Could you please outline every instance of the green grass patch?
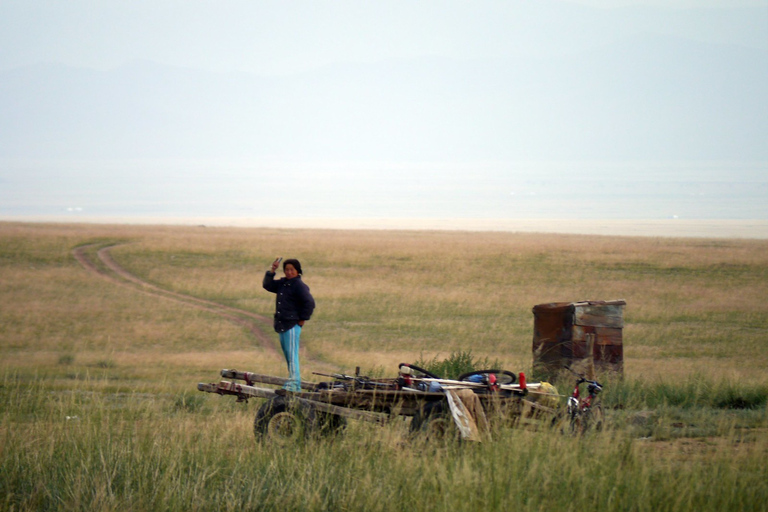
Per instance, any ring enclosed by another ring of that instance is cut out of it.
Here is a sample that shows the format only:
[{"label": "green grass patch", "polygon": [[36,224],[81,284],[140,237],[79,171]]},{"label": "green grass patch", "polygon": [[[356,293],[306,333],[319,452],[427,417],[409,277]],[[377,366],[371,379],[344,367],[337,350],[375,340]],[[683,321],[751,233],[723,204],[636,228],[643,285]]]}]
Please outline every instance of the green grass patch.
[{"label": "green grass patch", "polygon": [[486,357],[476,357],[469,351],[457,351],[450,354],[447,358],[439,359],[437,356],[429,360],[424,359],[423,353],[414,363],[416,365],[444,379],[456,379],[463,374],[478,370],[483,370],[494,369],[498,370],[503,369],[501,362],[497,360],[491,361]]}]

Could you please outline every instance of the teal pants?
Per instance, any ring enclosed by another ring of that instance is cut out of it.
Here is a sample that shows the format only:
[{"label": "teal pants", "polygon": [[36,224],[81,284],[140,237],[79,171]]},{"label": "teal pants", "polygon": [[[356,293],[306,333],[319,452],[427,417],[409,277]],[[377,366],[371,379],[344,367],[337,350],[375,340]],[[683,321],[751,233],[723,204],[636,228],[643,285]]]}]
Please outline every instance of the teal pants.
[{"label": "teal pants", "polygon": [[289,381],[282,387],[288,391],[297,392],[301,391],[301,384],[299,356],[299,347],[301,328],[298,324],[287,331],[279,333],[280,342],[288,366],[289,376]]}]

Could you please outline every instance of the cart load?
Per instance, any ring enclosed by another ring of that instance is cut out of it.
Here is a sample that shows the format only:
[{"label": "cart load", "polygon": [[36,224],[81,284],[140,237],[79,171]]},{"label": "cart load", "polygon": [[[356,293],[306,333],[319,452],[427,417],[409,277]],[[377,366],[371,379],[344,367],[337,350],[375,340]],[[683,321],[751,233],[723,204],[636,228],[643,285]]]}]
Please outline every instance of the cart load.
[{"label": "cart load", "polygon": [[238,401],[245,402],[252,398],[264,399],[254,418],[254,432],[258,439],[266,438],[279,443],[287,443],[307,434],[337,432],[344,429],[349,419],[384,424],[400,418],[410,418],[410,431],[415,435],[424,435],[431,438],[455,435],[467,440],[489,439],[491,425],[498,423],[510,425],[549,423],[558,415],[559,407],[553,407],[559,396],[553,386],[546,383],[527,383],[523,373],[492,369],[469,372],[454,379],[444,379],[412,364],[400,363],[396,378],[373,378],[359,375],[359,368],[354,375],[338,374],[313,374],[327,378],[318,382],[301,381],[301,392],[289,392],[279,387],[287,382],[286,378],[228,369],[221,370],[222,381],[215,383],[198,383],[198,389],[203,392],[236,396]]}]

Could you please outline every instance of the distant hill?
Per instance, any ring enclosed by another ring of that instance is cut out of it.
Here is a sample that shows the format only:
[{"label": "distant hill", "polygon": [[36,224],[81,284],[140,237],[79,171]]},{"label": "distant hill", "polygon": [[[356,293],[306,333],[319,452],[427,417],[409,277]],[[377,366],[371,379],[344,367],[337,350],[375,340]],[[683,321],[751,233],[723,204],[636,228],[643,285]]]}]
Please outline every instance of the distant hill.
[{"label": "distant hill", "polygon": [[222,74],[164,66],[149,62],[133,62],[107,72],[53,65],[39,65],[0,72],[0,157],[91,158],[254,158],[311,160],[404,159],[408,160],[603,159],[718,159],[763,160],[768,158],[768,51],[742,46],[709,43],[648,33],[635,35],[610,44],[557,57],[510,56],[483,60],[457,60],[438,57],[328,66],[306,73],[272,79],[245,73]]}]

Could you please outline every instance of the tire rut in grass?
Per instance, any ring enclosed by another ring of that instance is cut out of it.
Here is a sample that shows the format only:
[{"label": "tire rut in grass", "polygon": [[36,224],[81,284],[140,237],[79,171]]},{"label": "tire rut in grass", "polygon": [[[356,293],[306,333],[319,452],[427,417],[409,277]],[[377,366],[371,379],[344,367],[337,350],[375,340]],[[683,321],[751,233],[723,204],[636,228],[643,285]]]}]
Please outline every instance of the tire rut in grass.
[{"label": "tire rut in grass", "polygon": [[231,322],[244,327],[257,339],[263,348],[280,357],[271,340],[262,329],[260,325],[271,326],[271,319],[259,314],[192,296],[165,289],[148,282],[132,274],[122,267],[112,258],[110,251],[115,245],[102,246],[97,252],[97,256],[106,269],[102,269],[90,259],[87,251],[103,244],[92,244],[76,247],[73,251],[73,256],[81,265],[87,271],[98,275],[118,285],[125,286],[149,295],[157,296],[176,301],[215,314],[226,319]]}]

